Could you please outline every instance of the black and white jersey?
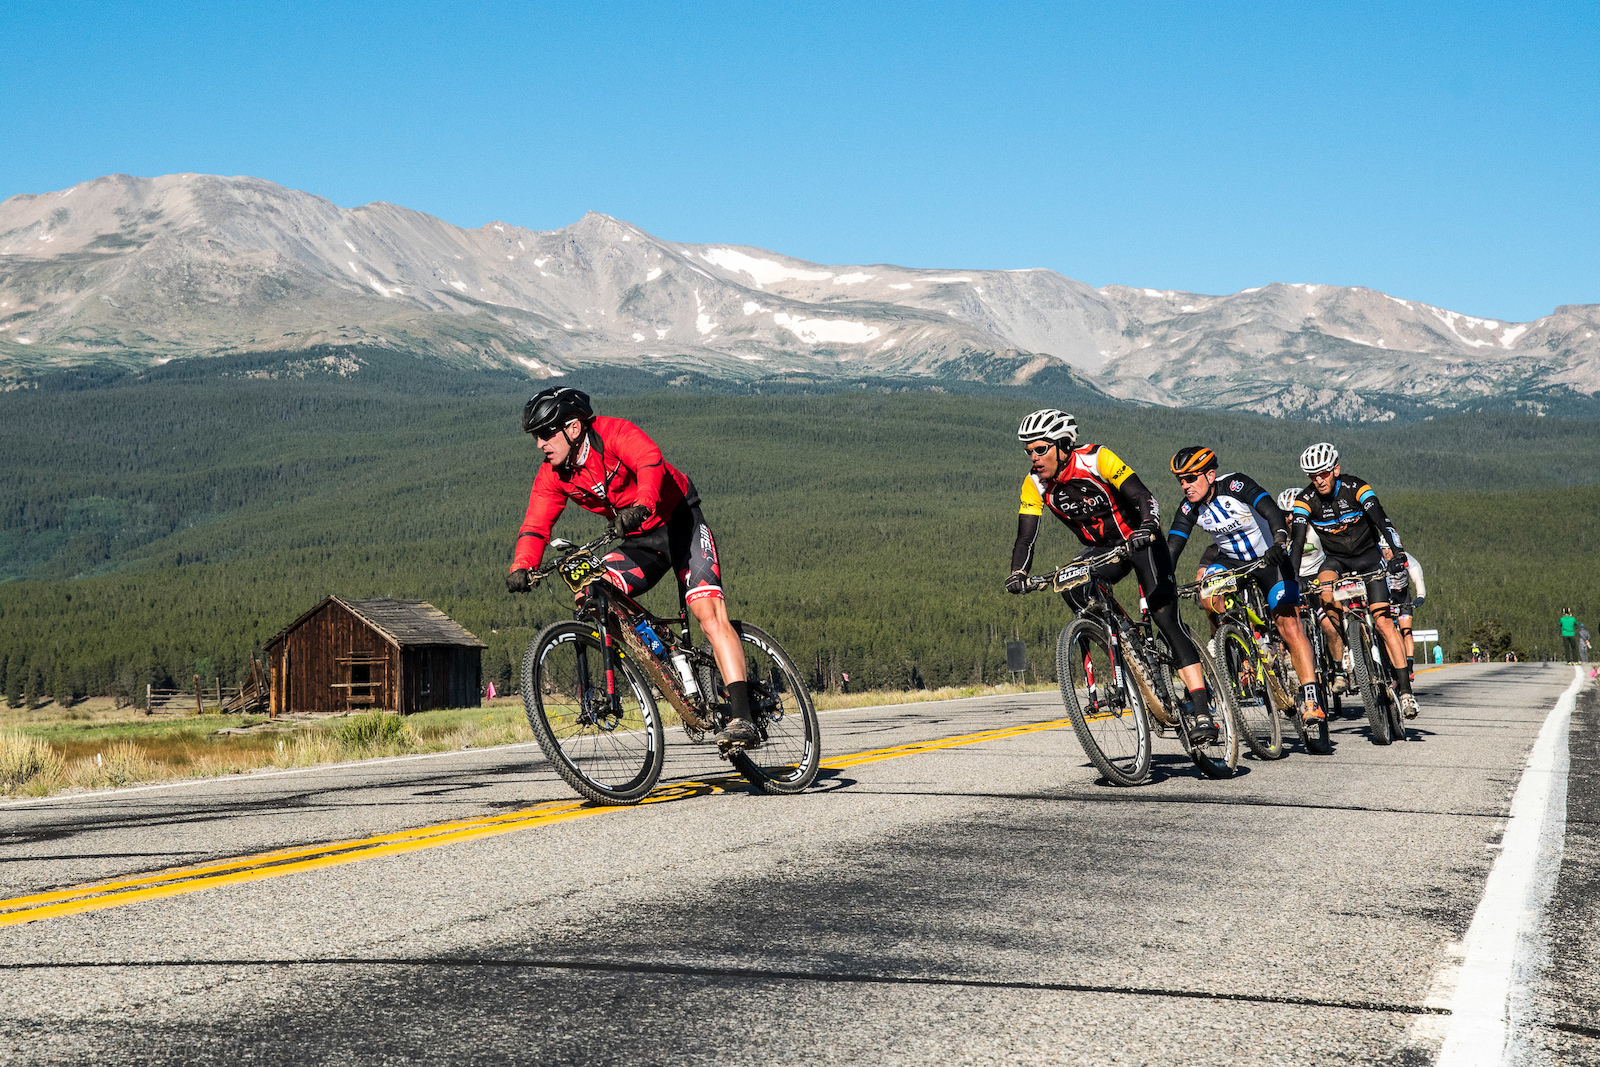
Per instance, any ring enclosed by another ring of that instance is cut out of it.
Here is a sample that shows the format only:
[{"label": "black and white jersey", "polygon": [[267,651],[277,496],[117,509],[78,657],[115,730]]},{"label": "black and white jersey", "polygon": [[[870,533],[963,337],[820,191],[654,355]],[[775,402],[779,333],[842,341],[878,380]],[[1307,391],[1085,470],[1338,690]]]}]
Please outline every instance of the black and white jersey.
[{"label": "black and white jersey", "polygon": [[1241,561],[1258,559],[1273,545],[1276,534],[1284,529],[1284,518],[1271,494],[1248,476],[1236,472],[1218,476],[1209,499],[1196,503],[1186,500],[1177,508],[1169,534],[1169,546],[1174,560],[1180,554],[1196,524],[1211,535],[1222,556]]}]

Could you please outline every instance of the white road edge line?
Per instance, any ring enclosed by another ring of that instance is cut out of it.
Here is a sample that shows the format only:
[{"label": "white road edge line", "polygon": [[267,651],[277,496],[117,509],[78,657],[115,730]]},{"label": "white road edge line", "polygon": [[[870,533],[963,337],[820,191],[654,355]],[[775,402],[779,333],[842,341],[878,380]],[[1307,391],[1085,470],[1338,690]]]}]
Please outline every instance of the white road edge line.
[{"label": "white road edge line", "polygon": [[1526,958],[1518,959],[1525,938],[1535,930],[1558,875],[1564,839],[1569,765],[1568,730],[1577,695],[1587,677],[1576,667],[1574,680],[1558,700],[1540,730],[1514,794],[1500,852],[1489,873],[1484,893],[1463,942],[1465,951],[1444,1040],[1435,1067],[1496,1067],[1509,1062],[1518,1028],[1512,1025],[1513,1001],[1528,978]]},{"label": "white road edge line", "polygon": [[[0,809],[110,798],[142,792],[201,786],[216,783],[231,783],[357,767],[375,767],[393,763],[435,759],[472,753],[490,753],[537,746],[536,740],[470,749],[463,749],[396,757],[381,757],[273,771],[253,771],[248,773],[181,779],[148,785],[0,802]],[[849,711],[876,710],[904,707],[938,706],[946,701],[915,701],[902,704],[874,705],[829,709],[817,712],[819,716]],[[987,694],[954,700],[983,700],[1042,694],[1020,693]]]}]

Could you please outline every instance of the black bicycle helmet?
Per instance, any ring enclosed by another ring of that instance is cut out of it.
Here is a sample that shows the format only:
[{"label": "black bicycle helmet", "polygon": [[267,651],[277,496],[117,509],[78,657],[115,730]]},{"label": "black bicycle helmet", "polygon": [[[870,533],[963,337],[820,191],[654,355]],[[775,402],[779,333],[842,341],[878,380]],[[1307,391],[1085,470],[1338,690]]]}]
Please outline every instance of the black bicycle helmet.
[{"label": "black bicycle helmet", "polygon": [[1210,449],[1203,446],[1190,446],[1181,450],[1173,456],[1170,462],[1170,469],[1174,475],[1194,474],[1217,469],[1218,465],[1216,454]]},{"label": "black bicycle helmet", "polygon": [[561,426],[576,418],[587,424],[595,417],[588,394],[576,389],[562,386],[546,388],[530,399],[525,406],[522,417],[522,426],[525,432],[531,434]]}]

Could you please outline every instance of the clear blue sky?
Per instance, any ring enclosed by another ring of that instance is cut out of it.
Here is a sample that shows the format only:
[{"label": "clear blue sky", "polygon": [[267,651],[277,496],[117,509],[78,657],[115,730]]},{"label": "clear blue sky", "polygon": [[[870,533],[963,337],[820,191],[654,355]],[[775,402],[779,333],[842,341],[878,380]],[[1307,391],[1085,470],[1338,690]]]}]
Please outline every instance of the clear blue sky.
[{"label": "clear blue sky", "polygon": [[250,174],[323,195],[344,206],[386,199],[474,228],[495,219],[551,230],[598,209],[672,240],[752,244],[823,262],[978,268],[1045,266],[1086,281],[1223,293],[1275,280],[1365,285],[1466,312],[1508,320],[1533,319],[1561,303],[1600,303],[1600,11],[1595,4],[989,3],[583,4],[217,2],[4,2],[0,196],[57,189],[109,172]]}]

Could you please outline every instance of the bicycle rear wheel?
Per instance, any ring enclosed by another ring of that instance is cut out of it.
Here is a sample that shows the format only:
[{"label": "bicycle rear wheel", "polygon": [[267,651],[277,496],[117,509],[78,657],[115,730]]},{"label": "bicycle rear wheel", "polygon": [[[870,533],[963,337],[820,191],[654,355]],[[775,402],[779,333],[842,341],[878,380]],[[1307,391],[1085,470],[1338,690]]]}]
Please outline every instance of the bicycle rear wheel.
[{"label": "bicycle rear wheel", "polygon": [[1148,779],[1151,763],[1150,722],[1143,702],[1127,672],[1121,668],[1120,652],[1114,652],[1104,628],[1093,619],[1076,618],[1063,629],[1057,641],[1056,666],[1064,705],[1082,748],[1107,781],[1120,786],[1134,786]]},{"label": "bicycle rear wheel", "polygon": [[[747,780],[769,794],[800,793],[814,782],[820,762],[820,725],[806,686],[795,664],[774,638],[753,625],[738,622],[733,623],[743,642],[752,717],[764,740],[756,749],[733,751],[728,758]],[[720,686],[720,674],[714,682]]]},{"label": "bicycle rear wheel", "polygon": [[568,621],[548,625],[529,646],[523,660],[521,675],[523,702],[535,739],[559,775],[580,795],[600,805],[635,804],[653,788],[664,766],[664,729],[650,690],[632,663],[618,648],[617,709],[612,709],[606,692],[603,647],[594,627],[582,622]]},{"label": "bicycle rear wheel", "polygon": [[1211,698],[1213,717],[1218,727],[1218,737],[1211,743],[1190,747],[1189,752],[1190,758],[1206,777],[1221,779],[1232,777],[1237,767],[1240,743],[1238,724],[1241,720],[1241,714],[1230,682],[1218,667],[1205,646],[1185,627],[1196,647],[1203,676]]},{"label": "bicycle rear wheel", "polygon": [[1226,622],[1217,630],[1215,641],[1221,675],[1231,687],[1239,713],[1239,733],[1250,750],[1260,759],[1275,760],[1285,755],[1282,739],[1282,721],[1267,674],[1271,668],[1262,655],[1253,635],[1246,627],[1234,622]]},{"label": "bicycle rear wheel", "polygon": [[1353,612],[1348,612],[1346,622],[1346,639],[1351,655],[1353,670],[1369,724],[1372,743],[1379,745],[1389,745],[1392,739],[1385,697],[1386,693],[1380,696],[1379,688],[1385,684],[1374,673],[1370,633],[1364,620]]}]

